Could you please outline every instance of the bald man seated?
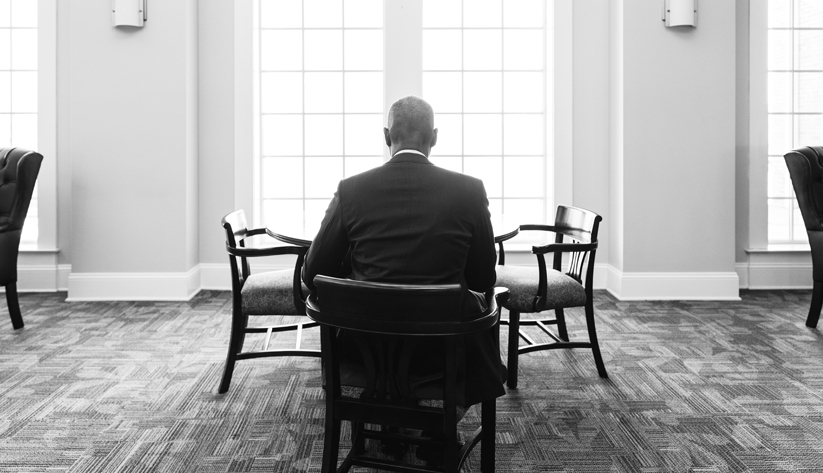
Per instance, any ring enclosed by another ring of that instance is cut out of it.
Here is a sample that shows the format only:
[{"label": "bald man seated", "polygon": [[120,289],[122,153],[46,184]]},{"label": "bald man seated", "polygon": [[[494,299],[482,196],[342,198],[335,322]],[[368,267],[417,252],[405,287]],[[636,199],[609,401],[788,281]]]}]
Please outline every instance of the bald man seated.
[{"label": "bald man seated", "polygon": [[[493,232],[485,189],[481,180],[435,166],[428,159],[431,148],[438,142],[432,107],[421,98],[409,96],[396,101],[389,110],[387,127],[383,130],[392,158],[381,167],[341,180],[306,257],[303,270],[303,281],[313,290],[313,278],[319,274],[365,281],[406,284],[444,284],[459,283],[465,287],[463,309],[467,318],[486,309],[483,293],[492,288],[496,280],[496,257]],[[505,392],[501,380],[505,377],[498,346],[489,332],[465,338],[467,364],[465,406],[502,396]],[[428,366],[440,366],[439,360],[427,360]]]}]

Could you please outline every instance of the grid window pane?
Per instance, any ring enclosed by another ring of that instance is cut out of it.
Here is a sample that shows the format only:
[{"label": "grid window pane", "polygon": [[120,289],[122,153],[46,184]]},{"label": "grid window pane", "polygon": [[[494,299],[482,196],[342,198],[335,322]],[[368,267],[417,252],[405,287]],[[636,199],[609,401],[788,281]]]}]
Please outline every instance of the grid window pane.
[{"label": "grid window pane", "polygon": [[794,143],[793,148],[804,146],[818,145],[819,143],[823,143],[823,115],[795,115],[795,131],[796,137]]},{"label": "grid window pane", "polygon": [[36,113],[38,104],[38,73],[31,71],[13,71],[11,74],[11,85],[12,89],[11,106],[12,112],[21,112]]},{"label": "grid window pane", "polygon": [[823,3],[819,0],[795,0],[795,27],[813,27],[818,28],[823,27]]},{"label": "grid window pane", "polygon": [[466,72],[464,75],[464,107],[463,111],[469,113],[478,112],[487,113],[502,112],[502,73],[498,72]]},{"label": "grid window pane", "polygon": [[344,26],[347,28],[381,28],[383,25],[383,0],[344,0]]},{"label": "grid window pane", "polygon": [[342,5],[342,0],[304,0],[304,22],[306,28],[338,28],[342,27],[343,18]]},{"label": "grid window pane", "polygon": [[792,66],[792,32],[785,30],[770,30],[768,33],[768,70],[789,70]]},{"label": "grid window pane", "polygon": [[801,241],[808,242],[808,236],[804,222],[799,208],[796,202],[793,200],[793,210],[792,215],[793,225],[792,231],[793,229],[792,239],[796,241]]},{"label": "grid window pane", "polygon": [[502,213],[506,222],[521,222],[521,224],[539,224],[545,221],[544,201],[541,199],[504,199]]},{"label": "grid window pane", "polygon": [[11,137],[11,114],[0,113],[0,147],[10,147],[12,142]]},{"label": "grid window pane", "polygon": [[462,34],[461,30],[423,30],[423,70],[460,70],[462,67]]},{"label": "grid window pane", "polygon": [[768,72],[768,110],[770,113],[781,112],[792,112],[792,78],[793,74],[790,72]]},{"label": "grid window pane", "polygon": [[369,155],[382,155],[383,146],[385,146],[383,131],[383,118],[382,114],[362,114],[358,115],[346,115],[345,122],[345,151],[346,155],[354,155],[358,156]]},{"label": "grid window pane", "polygon": [[792,227],[791,223],[792,217],[792,207],[791,200],[787,199],[768,199],[768,239],[772,242],[785,242],[791,240],[791,233]]},{"label": "grid window pane", "polygon": [[819,113],[823,112],[823,73],[812,72],[795,73],[796,82],[795,87],[795,101],[794,112],[810,112]]},{"label": "grid window pane", "polygon": [[503,3],[503,27],[536,27],[540,28],[543,26],[544,14],[544,6],[545,0],[505,0]]},{"label": "grid window pane", "polygon": [[306,113],[341,113],[343,110],[343,76],[341,72],[305,72],[303,78],[305,86],[305,96],[303,97]]},{"label": "grid window pane", "polygon": [[6,113],[11,112],[11,73],[9,72],[0,71],[0,113]]},{"label": "grid window pane", "polygon": [[792,0],[768,0],[768,24],[769,28],[786,27],[791,27],[791,6]]},{"label": "grid window pane", "polygon": [[368,157],[345,157],[345,165],[344,174],[346,178],[369,170],[380,166],[384,163],[382,157],[374,156]]},{"label": "grid window pane", "polygon": [[38,127],[37,129],[38,120],[36,114],[11,114],[11,143],[16,147],[20,147],[34,150],[38,149]]},{"label": "grid window pane", "polygon": [[262,189],[262,194],[263,198],[303,198],[303,161],[301,157],[293,157],[273,158],[269,157],[261,160],[261,170],[263,178]]},{"label": "grid window pane", "polygon": [[381,72],[347,72],[345,75],[345,111],[351,113],[378,113],[382,111],[383,95],[383,76]]},{"label": "grid window pane", "polygon": [[504,197],[543,197],[543,179],[544,173],[542,157],[536,157],[506,156],[503,165],[503,173]]},{"label": "grid window pane", "polygon": [[544,61],[543,44],[544,43],[542,30],[505,30],[503,43],[504,45],[504,69],[509,70],[542,70]]},{"label": "grid window pane", "polygon": [[343,149],[343,115],[339,114],[331,114],[327,115],[304,115],[305,129],[305,155],[332,155],[341,156]]},{"label": "grid window pane", "polygon": [[263,156],[287,156],[302,155],[303,151],[303,119],[302,115],[266,115],[261,118],[262,152]]},{"label": "grid window pane", "polygon": [[11,67],[11,31],[8,29],[0,29],[0,70],[9,70]]},{"label": "grid window pane", "polygon": [[338,182],[343,178],[343,162],[339,158],[319,157],[315,158],[305,157],[306,187],[306,198],[331,198],[336,191]]},{"label": "grid window pane", "polygon": [[794,192],[788,171],[783,157],[768,157],[768,196],[773,197],[781,197],[794,198]]},{"label": "grid window pane", "polygon": [[262,225],[271,229],[277,233],[292,236],[302,236],[304,227],[303,203],[303,199],[291,199],[289,200],[263,200],[261,209]]},{"label": "grid window pane", "polygon": [[502,154],[502,116],[499,114],[464,115],[464,151],[467,154],[478,155],[498,155]]},{"label": "grid window pane", "polygon": [[299,31],[285,31],[267,30],[261,32],[260,36],[261,46],[261,69],[264,71],[289,71],[300,70],[302,67],[302,33]]},{"label": "grid window pane", "polygon": [[285,72],[281,73],[261,73],[261,111],[264,113],[301,113],[303,106],[303,75],[299,72]]},{"label": "grid window pane", "polygon": [[38,27],[38,10],[37,1],[31,0],[11,0],[11,27]]},{"label": "grid window pane", "polygon": [[423,28],[458,28],[462,26],[462,0],[423,0]]},{"label": "grid window pane", "polygon": [[527,154],[543,154],[543,149],[544,124],[542,115],[534,114],[523,115],[507,114],[504,117],[504,153],[508,155]]},{"label": "grid window pane", "polygon": [[465,174],[473,176],[482,179],[488,198],[502,197],[503,188],[502,161],[502,157],[472,157],[466,156],[463,165]]},{"label": "grid window pane", "polygon": [[305,70],[341,70],[343,65],[342,42],[342,30],[304,30],[305,45],[304,50]]},{"label": "grid window pane", "polygon": [[262,28],[298,28],[302,27],[302,0],[261,0],[260,8],[261,24]]},{"label": "grid window pane", "polygon": [[437,156],[441,156],[458,155],[462,154],[462,144],[463,136],[462,127],[463,117],[459,114],[435,114],[435,126],[438,130],[437,141],[436,145],[432,150],[432,155]]},{"label": "grid window pane", "polygon": [[795,68],[799,70],[823,70],[823,39],[823,31],[819,30],[803,30],[799,31],[795,30],[795,42],[794,46],[795,52]]},{"label": "grid window pane", "polygon": [[768,155],[783,155],[792,149],[792,115],[770,115],[768,119]]},{"label": "grid window pane", "polygon": [[464,30],[464,36],[463,67],[467,70],[500,70],[502,66],[502,32],[498,29],[493,30]]},{"label": "grid window pane", "polygon": [[502,26],[502,20],[501,15],[502,9],[501,0],[463,0],[463,27],[498,27]]},{"label": "grid window pane", "polygon": [[435,113],[453,113],[462,111],[462,73],[458,72],[423,72],[423,97],[432,107]]},{"label": "grid window pane", "polygon": [[11,7],[10,0],[0,0],[0,28],[5,27],[11,27]]},{"label": "grid window pane", "polygon": [[344,34],[345,56],[345,70],[365,70],[378,71],[383,69],[383,51],[382,30],[346,30]]},{"label": "grid window pane", "polygon": [[542,72],[503,72],[503,111],[518,113],[531,112],[542,113],[544,109],[544,102],[545,98],[544,94],[545,88]]}]

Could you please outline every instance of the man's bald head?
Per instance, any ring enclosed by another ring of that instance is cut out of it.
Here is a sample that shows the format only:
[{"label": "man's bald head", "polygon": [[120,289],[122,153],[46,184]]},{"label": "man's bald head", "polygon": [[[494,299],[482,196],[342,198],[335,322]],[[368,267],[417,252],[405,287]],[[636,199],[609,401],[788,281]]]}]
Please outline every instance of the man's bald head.
[{"label": "man's bald head", "polygon": [[415,96],[406,96],[393,103],[389,110],[387,123],[388,135],[392,143],[399,143],[403,142],[424,144],[430,143],[435,135],[434,128],[434,116],[432,107],[424,100]]}]

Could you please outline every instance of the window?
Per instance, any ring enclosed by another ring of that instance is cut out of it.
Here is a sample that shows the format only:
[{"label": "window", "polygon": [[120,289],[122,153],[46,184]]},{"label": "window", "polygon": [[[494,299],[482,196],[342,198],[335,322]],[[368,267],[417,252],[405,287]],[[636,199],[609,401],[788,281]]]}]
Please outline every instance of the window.
[{"label": "window", "polygon": [[[481,178],[486,188],[493,217],[543,223],[546,213],[546,135],[545,0],[420,0],[406,3],[403,12],[387,0],[259,0],[257,58],[259,76],[258,151],[255,172],[257,183],[258,223],[285,234],[313,236],[339,180],[380,165],[387,159],[382,133],[388,90],[420,95],[433,105],[439,137],[430,159],[437,165]],[[388,53],[401,50],[410,55],[402,61],[404,69],[415,63],[411,86],[383,82],[399,75],[394,62],[384,63],[384,50]],[[416,20],[415,34],[389,34],[388,25],[407,25]],[[392,44],[410,37],[422,38],[421,44]]]},{"label": "window", "polygon": [[[29,0],[0,0],[0,148],[17,147],[39,150],[38,137],[38,2]],[[35,189],[21,238],[23,242],[36,242],[38,237],[38,212],[37,189]]]},{"label": "window", "polygon": [[769,0],[768,19],[768,235],[768,243],[790,243],[807,241],[807,236],[783,156],[788,150],[798,147],[823,143],[823,3],[818,0]]}]

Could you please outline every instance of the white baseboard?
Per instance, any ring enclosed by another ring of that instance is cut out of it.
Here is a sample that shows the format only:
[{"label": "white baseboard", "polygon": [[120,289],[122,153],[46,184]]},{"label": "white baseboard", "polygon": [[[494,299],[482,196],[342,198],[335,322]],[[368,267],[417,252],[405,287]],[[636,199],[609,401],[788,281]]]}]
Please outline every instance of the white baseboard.
[{"label": "white baseboard", "polygon": [[746,288],[751,289],[810,289],[813,287],[812,270],[812,263],[786,263],[752,262],[750,263],[743,263],[739,265],[747,274]]},{"label": "white baseboard", "polygon": [[181,273],[71,273],[68,277],[68,301],[129,300],[176,301],[188,301],[199,292],[201,285],[201,267],[197,265],[187,272]]},{"label": "white baseboard", "polygon": [[737,272],[639,272],[629,273],[620,271],[610,265],[608,269],[607,290],[621,301],[630,300],[740,300],[739,293],[739,278]]}]

